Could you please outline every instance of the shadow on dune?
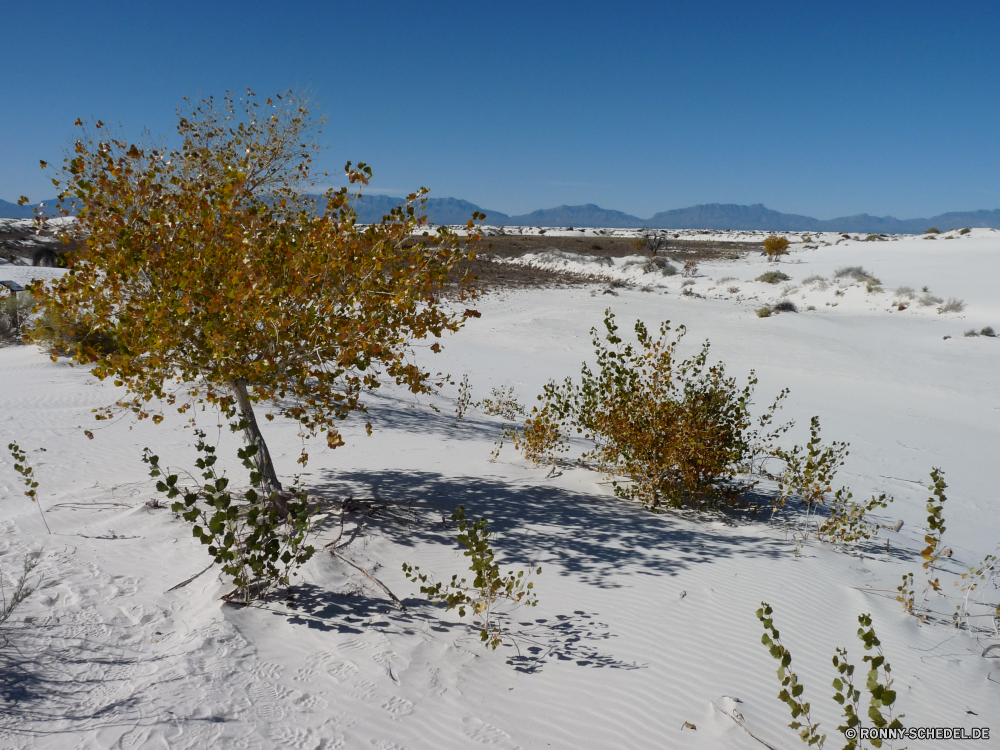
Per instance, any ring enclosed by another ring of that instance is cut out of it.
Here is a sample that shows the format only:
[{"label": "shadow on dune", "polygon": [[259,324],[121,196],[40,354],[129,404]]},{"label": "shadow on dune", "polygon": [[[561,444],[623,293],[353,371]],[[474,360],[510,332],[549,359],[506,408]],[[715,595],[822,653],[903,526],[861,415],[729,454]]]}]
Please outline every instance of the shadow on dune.
[{"label": "shadow on dune", "polygon": [[[115,726],[132,727],[141,715],[139,709],[146,699],[127,690],[127,681],[119,678],[120,673],[137,665],[138,659],[110,653],[106,644],[76,637],[63,637],[60,624],[7,623],[0,635],[0,731],[27,737],[76,732],[83,727],[90,729]],[[54,731],[50,728],[53,721],[63,725],[64,729]]]},{"label": "shadow on dune", "polygon": [[[446,519],[460,503],[471,517],[488,517],[491,530],[499,534],[495,548],[503,560],[523,565],[546,563],[559,565],[562,575],[572,575],[594,586],[616,588],[622,575],[672,575],[694,566],[737,556],[776,557],[787,554],[787,542],[765,538],[719,522],[723,517],[686,514],[654,514],[621,500],[575,492],[553,486],[516,484],[490,477],[449,477],[433,472],[405,471],[343,472],[315,490],[323,495],[348,494],[365,485],[374,499],[385,504],[385,513],[352,514],[352,520],[378,528],[379,534],[404,547],[423,542],[455,545],[455,531]],[[413,510],[411,514],[395,512],[403,508]]]}]

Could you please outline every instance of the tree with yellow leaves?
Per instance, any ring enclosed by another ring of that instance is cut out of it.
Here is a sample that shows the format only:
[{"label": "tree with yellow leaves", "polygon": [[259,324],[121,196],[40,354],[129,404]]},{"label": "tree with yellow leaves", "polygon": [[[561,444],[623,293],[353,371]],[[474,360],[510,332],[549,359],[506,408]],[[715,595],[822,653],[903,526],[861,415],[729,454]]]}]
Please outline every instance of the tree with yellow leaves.
[{"label": "tree with yellow leaves", "polygon": [[[64,202],[73,201],[79,210],[72,232],[80,244],[67,275],[33,290],[51,319],[68,321],[81,332],[70,356],[92,366],[92,374],[126,388],[129,396],[115,405],[158,423],[169,406],[183,413],[196,404],[213,404],[247,436],[263,487],[271,496],[283,490],[254,413],[254,403],[267,402],[275,413],[297,420],[304,435],[324,433],[330,448],[344,443],[335,425],[354,411],[364,411],[362,394],[392,380],[418,394],[433,388],[432,375],[414,360],[413,342],[457,329],[477,311],[443,303],[441,294],[455,276],[457,264],[474,254],[476,213],[465,239],[442,227],[430,237],[421,214],[424,187],[374,225],[359,225],[347,188],[327,191],[320,201],[311,200],[301,189],[312,184],[311,163],[322,121],[310,116],[308,102],[291,92],[262,103],[249,90],[246,97],[189,103],[178,119],[179,147],[131,143],[98,122],[75,142],[55,183]],[[351,184],[368,185],[370,167],[348,163],[344,171]],[[50,329],[40,326],[35,339],[54,352]],[[109,418],[113,408],[100,411],[97,418]]]}]

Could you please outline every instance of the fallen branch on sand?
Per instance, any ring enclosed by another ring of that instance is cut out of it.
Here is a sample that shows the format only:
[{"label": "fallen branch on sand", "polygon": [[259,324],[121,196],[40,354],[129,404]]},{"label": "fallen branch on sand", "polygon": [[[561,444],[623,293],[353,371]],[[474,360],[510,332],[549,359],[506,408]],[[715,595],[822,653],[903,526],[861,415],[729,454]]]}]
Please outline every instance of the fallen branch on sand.
[{"label": "fallen branch on sand", "polygon": [[397,608],[402,611],[406,611],[405,605],[390,591],[388,587],[376,578],[364,568],[356,563],[347,558],[335,550],[329,550],[332,555],[358,570],[361,572],[379,587],[392,601]]}]

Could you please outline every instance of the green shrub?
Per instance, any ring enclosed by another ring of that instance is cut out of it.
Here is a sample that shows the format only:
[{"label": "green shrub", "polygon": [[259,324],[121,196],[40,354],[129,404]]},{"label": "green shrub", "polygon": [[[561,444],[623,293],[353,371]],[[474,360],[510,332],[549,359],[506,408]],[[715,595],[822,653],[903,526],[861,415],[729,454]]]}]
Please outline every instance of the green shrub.
[{"label": "green shrub", "polygon": [[[756,614],[765,629],[761,641],[779,665],[777,672],[782,688],[777,698],[790,707],[792,721],[789,725],[806,745],[823,747],[827,735],[819,734],[819,724],[812,721],[810,704],[803,699],[804,687],[791,669],[792,656],[781,640],[773,622],[773,608],[763,601]],[[859,628],[857,634],[867,653],[862,659],[867,668],[863,684],[869,694],[868,707],[864,714],[875,728],[902,729],[900,721],[905,715],[893,716],[896,693],[892,688],[891,667],[886,659],[869,614],[858,615]],[[854,686],[855,666],[848,662],[846,649],[838,647],[832,660],[838,674],[831,683],[836,692],[832,698],[841,706],[844,723],[837,728],[847,741],[844,750],[855,750],[863,745],[858,738],[858,730],[862,725],[861,691]],[[881,747],[882,740],[871,740],[874,747]]]},{"label": "green shrub", "polygon": [[959,230],[958,234],[961,235],[965,235],[969,234],[971,230],[968,228],[963,228]]},{"label": "green shrub", "polygon": [[787,391],[783,391],[761,417],[754,421],[749,412],[756,380],[753,372],[741,389],[720,364],[708,365],[709,342],[705,343],[698,355],[677,363],[675,351],[686,330],[682,325],[670,341],[670,324],[663,323],[655,340],[641,321],[635,323],[638,345],[624,344],[610,309],[604,319],[604,340],[592,329],[597,362],[596,372],[584,363],[579,384],[568,378],[561,384],[548,382],[539,398],[543,406],[534,408],[515,441],[529,458],[549,458],[566,448],[565,435],[578,435],[593,446],[581,456],[582,463],[610,475],[616,496],[637,501],[653,510],[663,506],[736,504],[749,485],[737,482],[737,475],[748,472],[756,459],[770,450],[771,441],[788,427],[770,428],[773,417]]},{"label": "green shrub", "polygon": [[758,276],[755,280],[767,283],[774,284],[784,281],[788,281],[791,277],[779,271],[770,271]]},{"label": "green shrub", "polygon": [[756,309],[755,312],[757,317],[762,318],[770,317],[773,313],[773,308],[767,305],[761,307]]},{"label": "green shrub", "polygon": [[402,569],[408,580],[422,584],[419,590],[433,602],[444,605],[448,610],[457,608],[459,616],[465,617],[467,607],[481,622],[480,640],[495,650],[501,644],[503,633],[495,618],[498,603],[537,607],[537,595],[532,591],[534,584],[526,579],[533,573],[541,575],[541,566],[524,575],[524,571],[501,573],[492,548],[485,518],[470,523],[466,518],[464,507],[460,505],[450,518],[458,528],[458,542],[466,548],[464,554],[471,559],[470,570],[476,574],[471,586],[455,574],[448,583],[431,582],[428,575],[420,573],[420,567],[402,563]]},{"label": "green shrub", "polygon": [[861,281],[875,277],[861,266],[847,266],[837,269],[834,273],[834,278],[842,278],[849,277],[854,279],[857,281]]},{"label": "green shrub", "polygon": [[[158,457],[145,447],[142,460],[150,466],[150,476],[157,479],[156,488],[170,499],[184,496],[170,508],[193,526],[192,535],[206,545],[216,564],[221,563],[223,573],[232,577],[236,590],[226,597],[229,601],[247,604],[256,599],[263,600],[278,586],[288,585],[298,568],[313,556],[314,546],[304,544],[311,527],[309,503],[304,492],[265,492],[261,474],[253,459],[260,446],[252,444],[238,450],[238,456],[250,473],[251,486],[238,498],[229,489],[229,478],[217,473],[214,467],[216,462],[215,447],[205,444],[203,431],[196,429],[197,449],[202,455],[195,463],[206,483],[202,488],[193,487],[183,491],[177,487],[178,475],[165,473],[160,466]],[[230,426],[234,432],[246,430],[241,421]]]},{"label": "green shrub", "polygon": [[939,230],[935,227],[932,227],[926,230],[925,230],[924,234],[927,235],[940,234]]}]

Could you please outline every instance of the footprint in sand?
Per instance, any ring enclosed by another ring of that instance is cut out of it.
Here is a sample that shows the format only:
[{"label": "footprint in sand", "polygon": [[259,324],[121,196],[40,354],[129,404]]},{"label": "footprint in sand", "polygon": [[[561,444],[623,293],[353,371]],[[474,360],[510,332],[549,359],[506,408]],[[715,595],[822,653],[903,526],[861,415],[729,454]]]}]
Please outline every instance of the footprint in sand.
[{"label": "footprint in sand", "polygon": [[266,662],[260,662],[251,666],[249,670],[253,675],[261,679],[272,680],[279,679],[284,669],[282,665]]},{"label": "footprint in sand", "polygon": [[410,714],[413,710],[413,703],[405,699],[397,697],[391,697],[386,703],[382,704],[382,708],[389,712],[395,718],[399,718]]},{"label": "footprint in sand", "polygon": [[510,739],[510,736],[505,732],[477,718],[467,718],[463,720],[463,730],[466,735],[475,741],[484,744],[497,744]]},{"label": "footprint in sand", "polygon": [[312,682],[319,673],[312,669],[304,668],[296,669],[292,677],[293,680],[299,682]]},{"label": "footprint in sand", "polygon": [[326,671],[340,681],[343,681],[356,674],[359,670],[358,666],[352,662],[348,661],[338,661],[330,664]]},{"label": "footprint in sand", "polygon": [[351,692],[359,699],[365,701],[369,701],[373,699],[377,696],[377,686],[373,683],[362,680],[355,681]]}]

